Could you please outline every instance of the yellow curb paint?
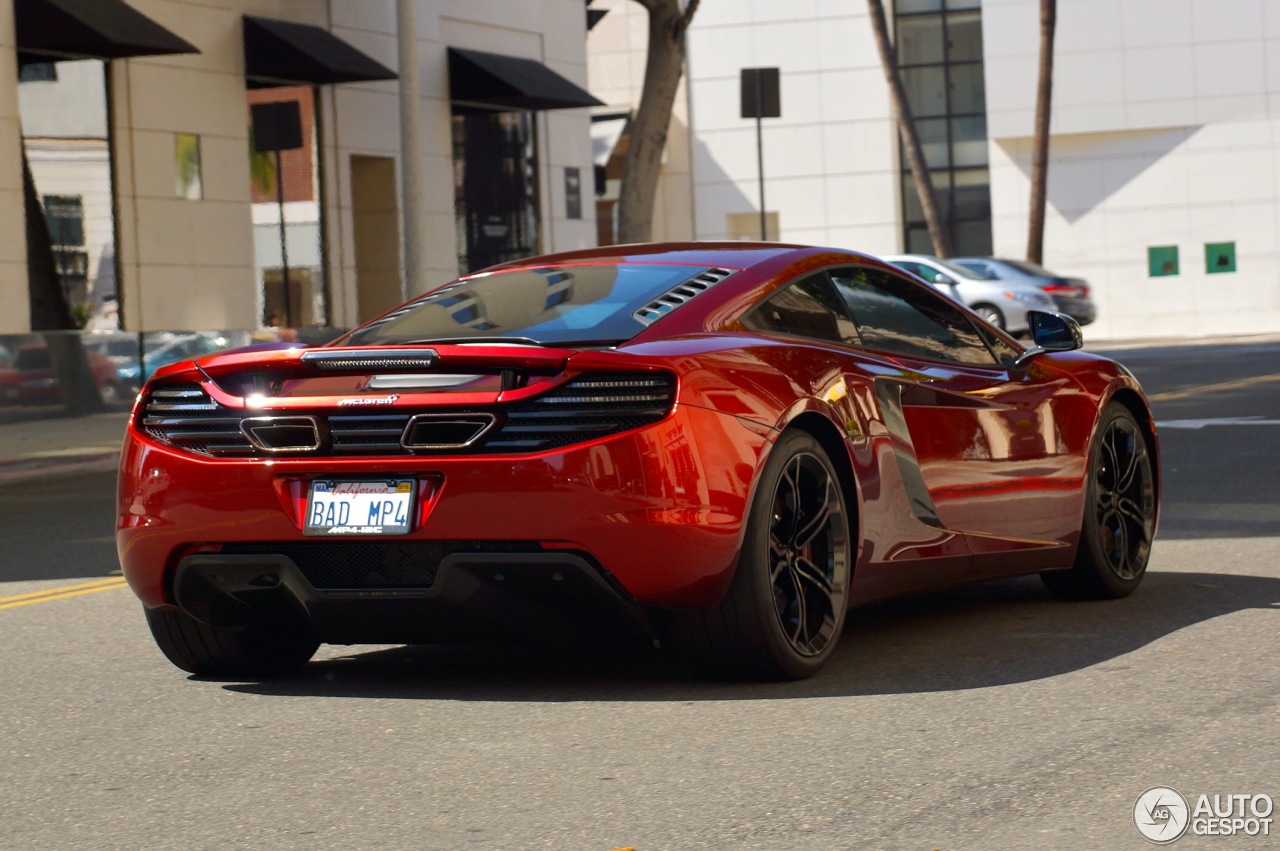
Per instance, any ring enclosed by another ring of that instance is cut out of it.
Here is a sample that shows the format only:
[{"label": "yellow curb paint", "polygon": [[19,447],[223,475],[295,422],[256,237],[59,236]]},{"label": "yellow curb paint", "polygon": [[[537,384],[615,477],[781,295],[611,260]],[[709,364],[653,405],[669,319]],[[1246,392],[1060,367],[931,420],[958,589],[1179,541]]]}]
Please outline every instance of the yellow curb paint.
[{"label": "yellow curb paint", "polygon": [[112,577],[106,580],[95,582],[49,589],[45,591],[0,598],[0,610],[12,608],[38,603],[64,599],[110,590],[127,587],[127,582],[121,577]]},{"label": "yellow curb paint", "polygon": [[1172,391],[1151,395],[1147,398],[1151,401],[1168,401],[1196,396],[1205,393],[1209,393],[1217,391],[1239,389],[1267,382],[1280,381],[1280,375],[1272,374],[1214,384],[1200,386],[1177,391]]}]

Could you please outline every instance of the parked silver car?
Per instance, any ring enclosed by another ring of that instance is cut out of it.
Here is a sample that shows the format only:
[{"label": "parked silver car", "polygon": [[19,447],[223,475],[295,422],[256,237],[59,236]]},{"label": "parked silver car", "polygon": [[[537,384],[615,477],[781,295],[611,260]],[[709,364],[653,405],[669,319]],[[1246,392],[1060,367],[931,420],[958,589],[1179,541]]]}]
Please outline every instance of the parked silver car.
[{"label": "parked silver car", "polygon": [[992,324],[1014,335],[1028,332],[1027,310],[1059,310],[1054,300],[1037,286],[984,278],[971,270],[931,256],[910,254],[883,256],[884,260],[924,280],[944,292],[950,292],[962,302]]},{"label": "parked silver car", "polygon": [[1025,261],[988,257],[958,257],[948,259],[950,264],[962,266],[986,278],[1037,286],[1053,298],[1059,311],[1071,316],[1082,326],[1095,321],[1097,314],[1096,307],[1090,296],[1089,284],[1084,279],[1059,276],[1039,265]]}]

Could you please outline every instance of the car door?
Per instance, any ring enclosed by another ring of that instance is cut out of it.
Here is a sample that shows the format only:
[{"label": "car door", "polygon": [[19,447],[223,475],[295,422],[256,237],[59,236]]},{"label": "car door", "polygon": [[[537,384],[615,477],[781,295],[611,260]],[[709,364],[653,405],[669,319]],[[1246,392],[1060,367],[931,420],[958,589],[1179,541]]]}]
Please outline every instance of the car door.
[{"label": "car door", "polygon": [[786,286],[742,320],[750,330],[818,343],[828,356],[806,358],[806,363],[817,364],[818,377],[804,391],[829,406],[832,422],[842,425],[860,489],[857,528],[861,533],[852,599],[860,602],[963,581],[969,573],[972,554],[965,535],[942,528],[935,515],[922,510],[917,498],[928,500],[915,462],[901,463],[895,456],[909,449],[894,437],[895,427],[877,416],[885,408],[876,402],[877,387],[905,385],[913,380],[910,370],[876,353],[861,350],[856,329],[841,298],[826,273],[817,272]]},{"label": "car door", "polygon": [[1005,339],[973,322],[965,312],[929,289],[885,270],[855,267],[832,270],[831,278],[856,324],[861,345],[899,365],[908,377],[878,379],[876,393],[887,424],[905,449],[898,455],[904,481],[917,480],[920,490],[913,503],[924,519],[931,513],[942,528],[965,533],[977,558],[972,569],[977,575],[1022,572],[1061,562],[1061,549],[1072,545],[1082,504],[1083,458],[1066,450],[1059,423],[1071,422],[1058,408],[1072,399],[1070,378],[1036,361],[1027,367],[1013,365],[1018,350]]}]

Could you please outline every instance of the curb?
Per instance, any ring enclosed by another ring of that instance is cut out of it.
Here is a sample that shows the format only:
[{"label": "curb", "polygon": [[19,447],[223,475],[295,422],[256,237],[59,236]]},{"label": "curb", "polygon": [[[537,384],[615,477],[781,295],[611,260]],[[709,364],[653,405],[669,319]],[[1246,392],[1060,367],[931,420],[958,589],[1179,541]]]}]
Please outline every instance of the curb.
[{"label": "curb", "polygon": [[118,466],[120,452],[112,451],[58,458],[30,459],[11,462],[0,462],[0,483],[8,483],[37,478],[88,472],[102,472],[114,469]]}]

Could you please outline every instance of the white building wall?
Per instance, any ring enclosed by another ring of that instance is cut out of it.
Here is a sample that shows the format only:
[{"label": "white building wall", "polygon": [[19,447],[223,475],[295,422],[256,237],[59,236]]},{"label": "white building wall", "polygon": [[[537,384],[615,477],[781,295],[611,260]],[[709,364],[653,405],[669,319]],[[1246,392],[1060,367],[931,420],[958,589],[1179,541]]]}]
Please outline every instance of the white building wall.
[{"label": "white building wall", "polygon": [[782,3],[771,0],[739,0],[731,3],[705,3],[700,6],[689,34],[691,119],[694,130],[693,163],[697,215],[696,234],[699,239],[727,238],[730,215],[760,213],[755,119],[740,118],[740,70],[745,67],[779,67],[782,117],[762,120],[766,209],[778,212],[780,240],[888,253],[902,249],[896,133],[886,86],[865,5],[808,0]]},{"label": "white building wall", "polygon": [[[1044,265],[1062,273],[1086,277],[1093,286],[1100,319],[1085,332],[1089,339],[1280,331],[1280,4],[1260,0],[1075,0],[1059,4]],[[995,253],[1019,258],[1025,246],[1038,39],[1038,0],[983,0],[983,19],[992,178]],[[1204,245],[1219,242],[1236,242],[1237,272],[1208,275],[1205,270]],[[1177,245],[1180,275],[1148,278],[1147,248]]]}]

